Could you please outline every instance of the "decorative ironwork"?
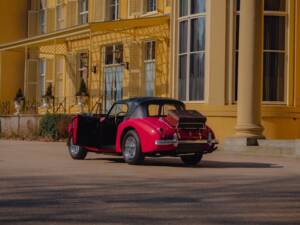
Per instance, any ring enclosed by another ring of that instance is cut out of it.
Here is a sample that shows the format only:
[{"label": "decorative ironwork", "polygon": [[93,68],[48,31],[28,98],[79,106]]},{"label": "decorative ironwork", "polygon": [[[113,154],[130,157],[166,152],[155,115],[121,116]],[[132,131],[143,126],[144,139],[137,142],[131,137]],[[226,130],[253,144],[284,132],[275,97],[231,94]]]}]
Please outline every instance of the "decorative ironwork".
[{"label": "decorative ironwork", "polygon": [[11,110],[11,102],[9,101],[0,101],[0,115],[8,115],[12,113]]},{"label": "decorative ironwork", "polygon": [[67,99],[65,96],[62,100],[62,98],[54,98],[53,105],[53,112],[54,114],[59,113],[67,113]]},{"label": "decorative ironwork", "polygon": [[[102,112],[102,97],[93,97],[90,99],[89,108],[89,113],[96,114],[101,114]],[[93,100],[96,99],[96,101]]]},{"label": "decorative ironwork", "polygon": [[27,114],[36,114],[38,113],[39,101],[35,100],[26,100],[24,105],[24,109],[23,109],[22,113]]},{"label": "decorative ironwork", "polygon": [[[69,114],[76,113],[76,107],[79,105],[75,96],[71,96],[69,97],[57,98],[57,97],[50,100],[48,105],[47,112],[55,114],[61,114],[59,113]],[[84,108],[84,112],[92,114],[101,114],[103,110],[103,101],[102,97],[98,96],[93,96],[89,98]],[[24,104],[21,110],[21,114],[38,114],[39,110],[43,108],[43,102],[40,98],[36,100],[25,100]],[[11,115],[14,113],[13,106],[13,101],[0,101],[0,115]]]}]

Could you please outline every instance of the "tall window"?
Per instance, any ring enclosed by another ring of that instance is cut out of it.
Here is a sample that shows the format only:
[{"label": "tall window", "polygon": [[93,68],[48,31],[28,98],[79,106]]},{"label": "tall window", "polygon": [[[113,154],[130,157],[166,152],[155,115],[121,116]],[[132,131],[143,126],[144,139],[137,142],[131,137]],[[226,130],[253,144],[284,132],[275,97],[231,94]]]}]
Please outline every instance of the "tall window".
[{"label": "tall window", "polygon": [[40,0],[39,3],[40,3],[39,6],[39,33],[42,34],[46,33],[46,15],[47,1],[45,0]]},{"label": "tall window", "polygon": [[58,30],[64,28],[65,21],[64,10],[64,1],[62,0],[57,0],[56,3],[56,29]]},{"label": "tall window", "polygon": [[145,0],[144,3],[145,10],[146,14],[148,12],[152,12],[157,10],[157,0]]},{"label": "tall window", "polygon": [[79,14],[79,24],[84,24],[88,23],[88,0],[79,0],[79,8],[78,6]]},{"label": "tall window", "polygon": [[240,0],[236,0],[235,7],[235,36],[234,55],[234,100],[237,101],[238,99],[238,76],[239,52],[239,42],[240,24]]},{"label": "tall window", "polygon": [[[264,24],[263,43],[264,41],[263,50],[263,101],[268,102],[284,102],[286,99],[286,88],[287,84],[286,80],[287,74],[287,67],[286,69],[287,61],[287,41],[288,12],[287,8],[288,1],[284,0],[264,0]],[[235,23],[236,30],[235,47],[234,51],[235,63],[234,75],[235,87],[235,100],[237,100],[238,82],[238,62],[239,58],[238,54],[239,50],[239,34],[240,0],[236,0],[236,25]]]},{"label": "tall window", "polygon": [[155,62],[155,53],[156,45],[155,41],[149,41],[145,43],[145,57],[144,61],[145,75],[145,92],[146,96],[154,96],[155,84],[155,67],[156,69]]},{"label": "tall window", "polygon": [[78,54],[78,70],[79,78],[80,78],[77,83],[78,88],[79,88],[81,80],[83,79],[87,85],[88,79],[89,58],[89,54],[86,52],[82,52]]},{"label": "tall window", "polygon": [[205,68],[205,52],[206,16],[206,0],[179,0],[179,62],[179,83],[178,87],[179,91],[179,99],[187,101],[200,101],[204,100],[204,90]]},{"label": "tall window", "polygon": [[119,0],[109,0],[108,3],[108,16],[107,14],[108,20],[118,20],[119,18]]},{"label": "tall window", "polygon": [[45,95],[46,91],[46,77],[45,79],[46,75],[46,59],[43,58],[39,60],[39,92],[40,96],[41,96]]},{"label": "tall window", "polygon": [[287,8],[287,0],[264,0],[264,45],[263,56],[264,60],[263,69],[263,100],[271,102],[285,102],[286,82],[286,76],[287,36],[287,15],[288,17]]},{"label": "tall window", "polygon": [[105,63],[104,67],[105,85],[105,110],[108,111],[114,102],[123,98],[123,64],[122,66],[123,58],[123,45],[121,44],[115,44],[117,45],[112,45],[105,47],[105,58],[104,56]]}]

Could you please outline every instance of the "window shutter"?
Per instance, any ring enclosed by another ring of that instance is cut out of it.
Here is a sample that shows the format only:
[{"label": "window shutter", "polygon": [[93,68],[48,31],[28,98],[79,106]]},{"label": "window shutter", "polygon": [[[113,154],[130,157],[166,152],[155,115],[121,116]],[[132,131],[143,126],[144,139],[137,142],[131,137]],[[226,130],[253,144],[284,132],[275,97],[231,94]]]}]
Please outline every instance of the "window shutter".
[{"label": "window shutter", "polygon": [[[54,59],[46,59],[46,83],[49,84],[47,83],[52,83],[54,79],[53,80],[54,76]],[[47,86],[46,87],[47,89]]]},{"label": "window shutter", "polygon": [[158,0],[156,0],[157,7],[157,11],[160,13],[164,13],[164,1]]},{"label": "window shutter", "polygon": [[132,42],[130,46],[130,58],[129,71],[130,69],[129,76],[129,96],[131,97],[140,96],[142,91],[141,85],[142,83],[142,75],[141,71],[142,65],[142,51],[141,44],[137,42]]},{"label": "window shutter", "polygon": [[30,9],[34,11],[38,10],[39,8],[39,0],[31,0],[30,4],[31,3]]},{"label": "window shutter", "polygon": [[106,0],[105,3],[104,10],[105,8],[104,19],[104,20],[109,21],[112,19],[112,13],[110,7],[110,0]]},{"label": "window shutter", "polygon": [[94,21],[104,21],[105,17],[105,14],[106,4],[107,6],[106,2],[108,1],[104,0],[94,0]]},{"label": "window shutter", "polygon": [[48,32],[53,32],[55,29],[55,9],[53,8],[48,8],[47,11],[46,16],[47,14],[47,32],[50,33]]},{"label": "window shutter", "polygon": [[139,16],[143,14],[143,0],[129,0],[129,16],[131,16],[135,17]]},{"label": "window shutter", "polygon": [[165,0],[165,3],[166,7],[171,7],[171,1],[173,0]]},{"label": "window shutter", "polygon": [[69,89],[69,93],[70,97],[72,94],[73,96],[76,94],[77,84],[77,68],[76,70],[77,64],[77,57],[75,53],[70,53],[72,52],[68,53],[67,54],[67,65],[68,77],[68,81],[72,83],[69,86],[68,84]]},{"label": "window shutter", "polygon": [[28,59],[27,62],[27,74],[26,85],[25,96],[27,100],[36,100],[37,94],[37,86],[38,68],[38,63],[39,61],[35,59]]},{"label": "window shutter", "polygon": [[132,42],[130,45],[130,70],[140,70],[141,68],[142,53],[141,44],[137,42]]},{"label": "window shutter", "polygon": [[76,0],[68,0],[67,7],[67,26],[70,27],[74,26],[78,24],[78,3],[77,5],[78,1]]},{"label": "window shutter", "polygon": [[56,70],[55,87],[55,95],[58,97],[63,97],[63,84],[64,70],[65,64],[64,56],[60,55],[55,58],[56,67],[55,72]]},{"label": "window shutter", "polygon": [[30,37],[34,36],[38,34],[38,12],[36,11],[29,11],[28,14],[28,37]]}]

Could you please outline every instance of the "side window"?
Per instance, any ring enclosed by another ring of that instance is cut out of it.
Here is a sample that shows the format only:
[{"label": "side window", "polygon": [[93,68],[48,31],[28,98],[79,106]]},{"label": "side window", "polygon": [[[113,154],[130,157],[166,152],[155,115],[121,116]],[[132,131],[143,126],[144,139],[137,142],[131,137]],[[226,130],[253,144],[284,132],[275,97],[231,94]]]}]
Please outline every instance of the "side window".
[{"label": "side window", "polygon": [[152,117],[159,116],[159,105],[155,104],[151,104],[149,105],[148,106],[148,116]]},{"label": "side window", "polygon": [[123,115],[127,114],[128,110],[128,105],[126,104],[115,104],[109,114],[110,117],[114,117],[119,115],[120,116],[125,116]]}]

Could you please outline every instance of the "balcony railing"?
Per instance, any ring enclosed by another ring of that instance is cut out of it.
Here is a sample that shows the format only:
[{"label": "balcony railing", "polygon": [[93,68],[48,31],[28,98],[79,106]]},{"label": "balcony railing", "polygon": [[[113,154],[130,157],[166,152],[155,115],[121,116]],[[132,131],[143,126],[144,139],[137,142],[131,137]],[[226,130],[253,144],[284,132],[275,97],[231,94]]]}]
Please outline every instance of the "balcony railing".
[{"label": "balcony railing", "polygon": [[10,101],[0,101],[0,115],[8,115],[12,113],[11,110],[12,105]]}]

